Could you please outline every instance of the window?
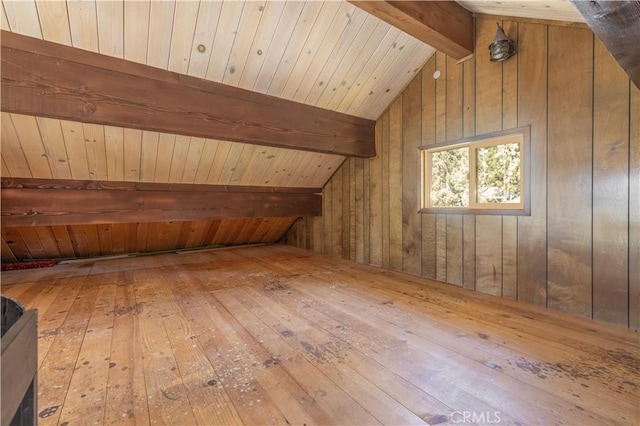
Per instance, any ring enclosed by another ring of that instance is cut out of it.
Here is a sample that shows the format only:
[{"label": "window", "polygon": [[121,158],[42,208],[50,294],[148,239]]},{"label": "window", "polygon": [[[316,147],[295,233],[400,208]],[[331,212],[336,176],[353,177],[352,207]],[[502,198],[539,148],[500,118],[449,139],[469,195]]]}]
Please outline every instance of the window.
[{"label": "window", "polygon": [[460,140],[422,147],[423,193],[422,212],[437,213],[506,214],[529,215],[529,127],[514,129]]}]

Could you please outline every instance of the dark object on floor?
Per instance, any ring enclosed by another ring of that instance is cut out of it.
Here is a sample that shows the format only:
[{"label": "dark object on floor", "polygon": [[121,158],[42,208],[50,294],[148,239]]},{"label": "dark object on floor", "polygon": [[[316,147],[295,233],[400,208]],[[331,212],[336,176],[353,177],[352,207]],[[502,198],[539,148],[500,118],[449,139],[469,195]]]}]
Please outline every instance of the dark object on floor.
[{"label": "dark object on floor", "polygon": [[12,325],[23,315],[24,311],[23,307],[17,302],[9,298],[2,296],[1,299],[1,333],[0,337],[3,337]]},{"label": "dark object on floor", "polygon": [[25,312],[23,307],[17,302],[1,295],[1,343],[0,368],[2,372],[1,389],[1,413],[0,424],[5,425],[31,425],[36,424],[37,398],[37,310],[30,310]]},{"label": "dark object on floor", "polygon": [[40,261],[21,262],[15,263],[2,263],[1,268],[2,271],[20,270],[23,269],[38,268],[51,267],[58,263],[54,260],[42,260]]}]

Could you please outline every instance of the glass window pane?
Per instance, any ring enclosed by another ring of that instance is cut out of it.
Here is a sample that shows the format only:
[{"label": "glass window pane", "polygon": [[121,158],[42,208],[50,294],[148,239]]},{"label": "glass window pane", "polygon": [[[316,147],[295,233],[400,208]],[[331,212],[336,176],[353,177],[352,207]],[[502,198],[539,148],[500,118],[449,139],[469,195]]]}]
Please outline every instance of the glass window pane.
[{"label": "glass window pane", "polygon": [[477,203],[519,203],[521,196],[520,171],[520,143],[510,143],[476,149],[477,161]]},{"label": "glass window pane", "polygon": [[462,148],[440,151],[431,153],[431,184],[430,193],[431,207],[468,207],[469,203],[469,182],[468,178],[469,168],[469,149],[466,147]]}]

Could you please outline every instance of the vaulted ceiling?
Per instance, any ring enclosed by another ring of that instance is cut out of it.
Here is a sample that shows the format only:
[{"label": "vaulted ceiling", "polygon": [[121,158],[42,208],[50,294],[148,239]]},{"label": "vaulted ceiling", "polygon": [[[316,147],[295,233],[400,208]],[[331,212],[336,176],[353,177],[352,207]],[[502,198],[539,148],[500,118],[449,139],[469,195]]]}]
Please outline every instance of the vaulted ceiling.
[{"label": "vaulted ceiling", "polygon": [[348,3],[339,1],[143,1],[5,1],[2,22],[3,29],[184,74],[362,117],[376,119],[432,53],[434,49]]},{"label": "vaulted ceiling", "polygon": [[[345,1],[24,1],[2,0],[1,25],[3,30],[218,83],[374,121],[403,89],[436,49]],[[254,144],[151,130],[32,116],[2,111],[2,175],[5,187],[19,187],[15,179],[35,179],[35,186],[44,179],[72,180],[80,183],[58,186],[57,190],[92,189],[89,181],[195,185],[232,186],[282,188],[312,188],[319,192],[345,159],[344,155]],[[48,257],[74,257],[236,243],[276,241],[296,218],[296,213],[278,217],[260,216],[260,209],[251,215],[177,220],[172,216],[149,215],[151,223],[110,220],[100,223],[94,221],[2,227],[3,261]],[[458,2],[472,12],[575,21],[583,20],[568,1],[550,0],[546,1],[462,1]]]},{"label": "vaulted ceiling", "polygon": [[527,18],[553,20],[572,22],[584,22],[582,17],[569,0],[549,0],[543,1],[521,0],[493,1],[494,0],[461,0],[457,2],[467,9],[475,13],[491,15],[520,17]]}]

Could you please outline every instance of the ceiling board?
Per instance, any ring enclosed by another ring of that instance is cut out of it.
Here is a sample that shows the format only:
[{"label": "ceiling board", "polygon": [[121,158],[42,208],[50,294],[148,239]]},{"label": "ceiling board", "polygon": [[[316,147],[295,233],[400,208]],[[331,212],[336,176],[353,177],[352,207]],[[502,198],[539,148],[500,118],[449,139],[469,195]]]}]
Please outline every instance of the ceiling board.
[{"label": "ceiling board", "polygon": [[2,5],[1,9],[0,7],[1,16],[0,29],[8,31],[10,28],[7,16],[4,7],[4,5]]},{"label": "ceiling board", "polygon": [[145,64],[147,63],[147,49],[149,33],[149,13],[150,6],[149,2],[141,1],[128,1],[124,3],[124,31],[123,35],[124,55],[124,59],[135,62]]},{"label": "ceiling board", "polygon": [[457,0],[461,5],[472,12],[491,15],[509,16],[575,22],[585,22],[569,0],[543,0],[539,1],[525,0],[504,0],[499,1],[485,0]]},{"label": "ceiling board", "polygon": [[127,61],[121,59],[8,32],[2,32],[2,110],[7,112],[192,136],[235,141],[254,144],[343,155],[368,157],[375,155],[374,138],[374,121],[237,88]]},{"label": "ceiling board", "polygon": [[306,187],[322,187],[343,161],[343,156],[266,147],[208,139],[184,137],[155,132],[116,128],[102,125],[85,124],[46,118],[38,118],[2,112],[2,157],[7,167],[2,172],[2,176],[19,177],[169,183],[196,183],[218,185],[240,185]]},{"label": "ceiling board", "polygon": [[3,1],[3,4],[11,31],[17,32],[24,35],[37,38],[42,38],[42,31],[38,17],[38,13],[35,1]]},{"label": "ceiling board", "polygon": [[347,0],[352,4],[385,21],[455,59],[460,60],[472,54],[474,49],[474,35],[473,14],[454,1],[404,1],[382,0]]},{"label": "ceiling board", "polygon": [[[88,50],[139,62],[152,66],[313,105],[325,107],[365,118],[376,119],[387,106],[383,101],[374,109],[364,103],[355,108],[342,101],[345,97],[356,98],[372,74],[360,72],[368,66],[370,57],[364,54],[392,30],[391,26],[343,2],[329,1],[225,1],[221,2],[199,1],[55,1],[40,2],[3,0],[8,26],[11,31]],[[372,100],[382,98],[389,103],[411,79],[410,75],[394,73],[400,81],[391,92],[388,87],[381,87],[366,96]],[[384,72],[392,74],[407,60],[410,51],[401,49],[404,45],[393,44],[386,49],[400,49]],[[416,53],[421,66],[432,55],[433,48],[425,48]]]},{"label": "ceiling board", "polygon": [[[37,1],[38,16],[40,17],[40,24],[44,38],[51,41],[69,46],[71,45],[71,38],[69,22],[67,8],[65,2]],[[9,28],[2,27],[3,30],[8,30]]]}]

